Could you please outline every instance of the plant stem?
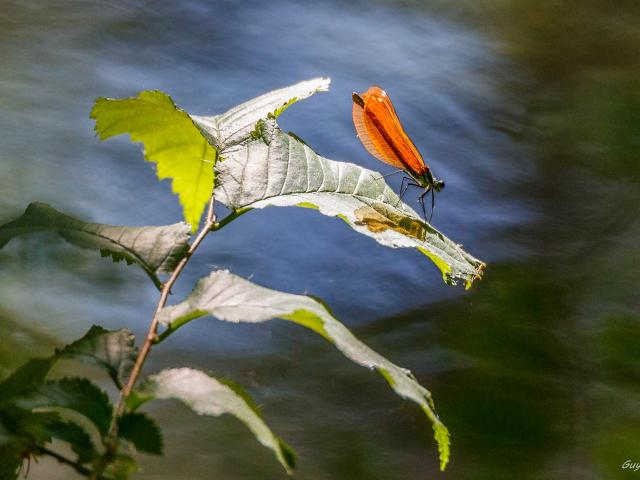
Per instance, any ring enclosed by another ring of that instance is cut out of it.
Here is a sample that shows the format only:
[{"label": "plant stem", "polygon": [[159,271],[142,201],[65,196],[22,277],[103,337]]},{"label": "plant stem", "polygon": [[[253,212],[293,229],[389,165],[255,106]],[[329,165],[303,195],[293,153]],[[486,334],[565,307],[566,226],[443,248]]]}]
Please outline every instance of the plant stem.
[{"label": "plant stem", "polygon": [[242,207],[232,211],[229,215],[225,216],[220,222],[214,224],[212,228],[213,231],[216,231],[222,228],[229,223],[245,213],[246,213],[253,209],[247,207]]},{"label": "plant stem", "polygon": [[38,450],[40,453],[48,455],[54,458],[59,462],[67,465],[71,467],[80,474],[85,476],[89,474],[90,470],[82,465],[63,456],[53,451],[43,447],[39,447]]},{"label": "plant stem", "polygon": [[215,204],[213,193],[209,202],[205,224],[195,238],[187,252],[174,269],[169,278],[163,285],[158,303],[153,316],[144,342],[139,352],[127,382],[120,392],[118,404],[112,418],[110,427],[105,444],[105,452],[91,474],[90,480],[98,480],[108,465],[113,459],[117,450],[118,430],[118,420],[125,412],[127,399],[131,393],[139,377],[146,359],[157,336],[159,313],[165,305],[173,287],[187,263],[209,232],[213,231],[216,221],[214,208]]},{"label": "plant stem", "polygon": [[[248,207],[243,207],[232,211],[219,222],[213,224],[211,231],[216,231],[222,228],[226,225],[240,216],[248,212],[252,209]],[[190,318],[185,318],[180,322],[171,324],[161,333],[154,338],[153,343],[158,344],[165,340],[167,338],[179,328],[192,319]]]}]

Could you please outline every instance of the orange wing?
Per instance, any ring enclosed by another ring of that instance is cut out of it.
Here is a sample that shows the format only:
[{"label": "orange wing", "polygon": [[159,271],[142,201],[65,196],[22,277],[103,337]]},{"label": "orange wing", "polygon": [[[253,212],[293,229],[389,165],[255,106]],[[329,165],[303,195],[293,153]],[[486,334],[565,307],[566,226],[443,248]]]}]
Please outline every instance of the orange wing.
[{"label": "orange wing", "polygon": [[403,169],[420,176],[424,175],[428,169],[422,157],[402,126],[391,102],[385,91],[376,86],[372,86],[363,94],[354,94],[354,103],[352,113],[354,125],[358,135],[363,145],[373,156],[386,163]]}]

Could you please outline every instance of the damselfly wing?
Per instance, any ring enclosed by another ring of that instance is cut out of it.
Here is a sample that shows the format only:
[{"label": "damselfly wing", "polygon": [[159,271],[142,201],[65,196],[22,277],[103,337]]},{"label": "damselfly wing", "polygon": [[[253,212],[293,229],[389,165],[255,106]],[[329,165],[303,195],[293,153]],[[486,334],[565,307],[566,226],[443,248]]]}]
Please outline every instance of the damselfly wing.
[{"label": "damselfly wing", "polygon": [[426,214],[424,206],[424,197],[430,190],[432,194],[432,213],[435,200],[434,192],[442,190],[445,185],[444,181],[433,177],[430,168],[426,165],[422,156],[405,131],[386,92],[378,86],[373,86],[363,93],[353,93],[353,108],[352,112],[354,125],[358,136],[366,150],[379,160],[403,170],[409,175],[411,181],[401,191],[401,196],[410,184],[424,189],[419,198],[426,220]]}]

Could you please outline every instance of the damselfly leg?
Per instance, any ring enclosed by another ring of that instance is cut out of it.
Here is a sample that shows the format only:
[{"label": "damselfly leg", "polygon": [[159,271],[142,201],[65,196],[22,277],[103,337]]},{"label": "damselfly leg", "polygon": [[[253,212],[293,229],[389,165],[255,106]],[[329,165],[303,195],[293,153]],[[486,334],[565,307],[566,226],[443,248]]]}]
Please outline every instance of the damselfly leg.
[{"label": "damselfly leg", "polygon": [[420,187],[421,186],[411,180],[414,180],[410,177],[404,176],[401,185],[401,187],[398,201],[395,206],[397,207],[402,200],[406,192],[410,186]]},{"label": "damselfly leg", "polygon": [[406,182],[410,180],[410,178],[405,176],[402,180],[401,184],[400,193],[398,197],[398,201],[396,202],[395,207],[399,205],[402,200],[402,198],[406,192],[407,189],[409,185]]},{"label": "damselfly leg", "polygon": [[[432,218],[435,204],[435,199],[434,190],[432,187],[428,186],[419,196],[418,200],[422,208],[424,220],[430,223]],[[426,210],[424,201],[424,197],[430,192],[431,191],[432,202],[431,203],[431,211],[428,221],[426,215]]]}]

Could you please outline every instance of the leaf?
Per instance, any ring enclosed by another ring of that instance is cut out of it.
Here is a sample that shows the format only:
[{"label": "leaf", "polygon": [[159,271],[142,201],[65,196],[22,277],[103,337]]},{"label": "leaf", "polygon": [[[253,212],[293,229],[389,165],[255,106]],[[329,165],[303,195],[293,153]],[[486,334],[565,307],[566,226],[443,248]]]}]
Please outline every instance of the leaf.
[{"label": "leaf", "polygon": [[113,409],[108,397],[100,388],[87,379],[83,378],[64,378],[60,380],[46,382],[36,387],[29,392],[13,399],[13,403],[19,407],[29,410],[46,407],[55,407],[73,410],[91,420],[102,436],[106,437],[110,423]]},{"label": "leaf", "polygon": [[5,480],[18,478],[18,472],[24,461],[33,455],[39,454],[39,448],[51,440],[51,426],[59,421],[58,415],[54,412],[31,412],[12,406],[3,406],[0,410],[0,479]]},{"label": "leaf", "polygon": [[231,388],[203,372],[198,370],[187,368],[165,369],[159,373],[148,378],[140,388],[144,395],[150,395],[158,399],[178,399],[200,415],[217,416],[228,413],[236,417],[247,426],[262,445],[272,450],[286,471],[290,474],[295,465],[294,458],[291,449],[275,436],[254,409],[246,402],[244,398]]},{"label": "leaf", "polygon": [[394,191],[386,184],[380,173],[350,163],[333,161],[320,156],[303,143],[283,132],[270,120],[271,127],[264,127],[267,143],[261,140],[253,140],[222,152],[226,160],[217,165],[217,179],[216,200],[232,209],[261,208],[269,206],[295,206],[318,209],[324,215],[339,217],[355,230],[374,239],[381,244],[392,248],[405,247],[416,248],[434,262],[441,271],[446,283],[454,285],[463,280],[467,288],[482,275],[485,264],[468,254],[458,245],[427,223],[412,209],[401,201]]},{"label": "leaf", "polygon": [[326,78],[314,78],[291,86],[269,92],[235,107],[223,114],[211,117],[191,115],[191,119],[209,141],[213,145],[221,151],[252,137],[252,133],[260,120],[277,117],[290,106],[297,101],[305,99],[317,92],[329,91],[330,79]]},{"label": "leaf", "polygon": [[66,357],[76,360],[94,364],[106,370],[119,389],[128,377],[137,356],[137,352],[134,335],[128,329],[122,329],[110,331],[94,324],[84,336],[55,354],[62,359]]},{"label": "leaf", "polygon": [[122,454],[117,454],[113,460],[106,469],[101,479],[112,480],[128,480],[130,474],[138,471],[138,465],[132,457]]},{"label": "leaf", "polygon": [[118,436],[132,442],[138,451],[152,454],[161,455],[163,451],[163,444],[161,432],[157,424],[150,418],[146,415],[141,413],[130,413],[125,414],[119,418]]},{"label": "leaf", "polygon": [[17,396],[21,395],[30,390],[44,381],[53,364],[52,358],[44,359],[32,359],[17,369],[0,384],[0,405]]},{"label": "leaf", "polygon": [[70,443],[71,448],[78,456],[78,463],[88,463],[93,459],[95,452],[90,436],[85,432],[83,428],[72,422],[63,422],[56,412],[30,412],[12,405],[0,408],[0,479],[17,478],[17,472],[25,459],[42,454],[42,448],[54,438]]},{"label": "leaf", "polygon": [[330,79],[317,78],[265,94],[230,110],[224,114],[212,117],[191,116],[193,121],[226,160],[216,165],[217,179],[217,200],[235,210],[271,206],[299,206],[318,209],[322,214],[341,217],[355,230],[372,237],[381,244],[392,247],[414,247],[431,259],[441,271],[446,283],[455,284],[461,279],[468,288],[482,273],[484,264],[467,253],[437,230],[422,220],[416,212],[401,201],[387,185],[379,173],[348,163],[332,161],[319,156],[295,135],[286,135],[276,125],[275,118],[297,100],[306,98],[318,91],[327,91]]},{"label": "leaf", "polygon": [[24,449],[14,443],[8,444],[0,444],[0,479],[7,480],[13,480],[18,478],[18,471],[24,460],[23,455]]},{"label": "leaf", "polygon": [[294,322],[313,330],[335,345],[346,357],[358,364],[377,371],[382,375],[397,394],[418,404],[432,422],[440,457],[440,465],[443,470],[448,462],[450,453],[449,432],[435,412],[430,392],[419,384],[411,372],[394,364],[361,342],[341,323],[337,320],[321,302],[307,296],[291,294],[265,288],[257,285],[228,271],[221,270],[214,272],[199,281],[190,295],[181,303],[162,309],[159,315],[159,322],[168,327],[168,332],[172,332],[192,319],[207,315],[211,315],[221,320],[232,322],[246,322],[253,323],[266,321],[275,318],[280,318]]},{"label": "leaf", "polygon": [[127,377],[136,357],[133,334],[125,329],[110,331],[94,325],[82,338],[72,343],[48,358],[40,359],[32,359],[12,373],[9,377],[0,383],[0,405],[29,392],[43,383],[50,370],[59,359],[71,359],[94,364],[104,368],[120,389],[123,381]]},{"label": "leaf", "polygon": [[128,264],[137,263],[149,275],[157,286],[160,282],[156,274],[171,272],[178,262],[188,250],[189,228],[185,223],[156,227],[128,227],[89,223],[62,213],[47,204],[35,202],[29,205],[22,216],[11,222],[0,226],[0,248],[4,247],[13,238],[20,235],[44,231],[54,231],[71,243],[82,248],[98,250],[105,256],[110,255],[114,261],[125,260]]},{"label": "leaf", "polygon": [[36,445],[41,445],[51,441],[51,437],[50,426],[59,421],[59,415],[54,412],[33,412],[11,405],[0,407],[0,425],[4,431],[4,435],[3,443],[19,440]]},{"label": "leaf", "polygon": [[94,446],[90,436],[81,426],[73,422],[58,421],[49,426],[49,431],[52,437],[63,441],[69,443],[70,447],[78,456],[77,461],[82,464],[91,462],[96,454]]},{"label": "leaf", "polygon": [[169,96],[159,91],[143,91],[133,98],[119,99],[97,98],[90,116],[96,121],[95,129],[100,139],[104,140],[117,135],[128,133],[133,142],[140,142],[144,144],[145,159],[157,164],[157,175],[160,180],[168,178],[172,179],[172,191],[179,196],[186,221],[192,226],[192,231],[196,232],[203,211],[213,191],[214,177],[213,167],[217,157],[216,151],[209,144],[196,127],[187,113],[177,107]]}]

